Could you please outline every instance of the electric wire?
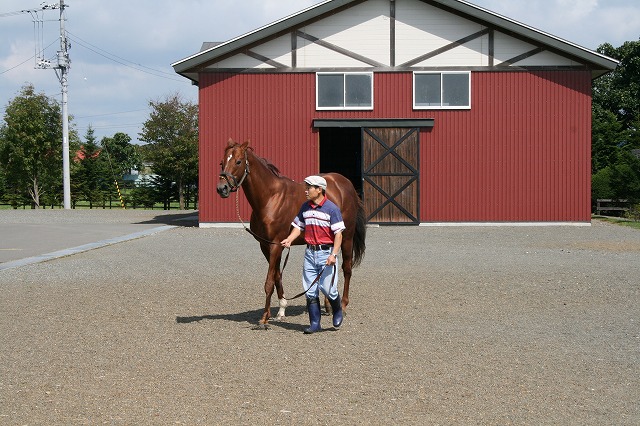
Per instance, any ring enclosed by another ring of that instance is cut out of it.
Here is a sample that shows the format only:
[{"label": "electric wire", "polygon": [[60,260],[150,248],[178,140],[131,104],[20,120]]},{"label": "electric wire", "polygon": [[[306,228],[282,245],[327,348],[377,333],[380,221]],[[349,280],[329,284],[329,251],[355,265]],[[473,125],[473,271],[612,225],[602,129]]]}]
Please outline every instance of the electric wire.
[{"label": "electric wire", "polygon": [[109,52],[91,43],[72,33],[68,31],[66,31],[67,34],[73,36],[77,40],[79,40],[88,45],[103,52],[108,55],[119,59],[123,61],[128,62],[132,64],[158,73],[165,74],[169,76],[175,76],[175,74],[159,70],[131,61]]},{"label": "electric wire", "polygon": [[116,112],[99,114],[90,115],[82,116],[77,116],[74,118],[79,119],[90,118],[97,117],[114,115],[121,114],[125,114],[135,112],[147,111],[150,109],[148,108],[144,108],[146,109],[141,109],[125,111]]},{"label": "electric wire", "polygon": [[105,58],[124,66],[142,72],[158,77],[167,79],[187,84],[188,82],[183,79],[178,79],[173,77],[173,74],[151,68],[125,59],[111,53],[92,44],[87,42],[67,31],[68,38],[74,43]]},{"label": "electric wire", "polygon": [[[28,62],[32,59],[34,59],[37,55],[37,53],[32,56],[24,61],[10,68],[3,71],[0,71],[0,75],[10,71]],[[58,40],[54,40],[54,41],[44,48],[43,51],[50,47],[54,44],[58,42]],[[53,55],[52,60],[56,57],[54,56]]]}]

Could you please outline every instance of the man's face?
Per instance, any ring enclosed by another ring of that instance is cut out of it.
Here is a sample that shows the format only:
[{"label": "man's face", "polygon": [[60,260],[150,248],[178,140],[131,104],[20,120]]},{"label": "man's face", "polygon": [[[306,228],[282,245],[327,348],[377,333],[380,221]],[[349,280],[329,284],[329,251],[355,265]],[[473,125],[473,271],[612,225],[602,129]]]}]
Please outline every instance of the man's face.
[{"label": "man's face", "polygon": [[312,200],[316,199],[318,196],[322,194],[322,191],[320,187],[313,186],[308,184],[305,184],[305,194],[307,198],[307,199]]}]

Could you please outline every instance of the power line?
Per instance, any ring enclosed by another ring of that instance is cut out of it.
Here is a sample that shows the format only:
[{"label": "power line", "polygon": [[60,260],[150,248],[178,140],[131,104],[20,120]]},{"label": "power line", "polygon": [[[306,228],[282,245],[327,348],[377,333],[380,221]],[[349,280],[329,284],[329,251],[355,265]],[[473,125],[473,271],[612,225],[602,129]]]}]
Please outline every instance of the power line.
[{"label": "power line", "polygon": [[114,128],[118,128],[129,127],[127,128],[135,127],[139,127],[143,125],[143,123],[130,123],[128,124],[110,124],[99,126],[97,126],[93,124],[88,124],[85,126],[76,126],[80,129],[88,128],[90,126],[95,130],[101,130]]},{"label": "power line", "polygon": [[[0,75],[8,72],[22,65],[23,65],[36,57],[35,53],[34,55],[22,62],[10,68],[0,72]],[[60,40],[56,39],[43,49],[42,48],[43,51],[50,47],[54,44],[60,42],[58,41]]]},{"label": "power line", "polygon": [[183,79],[174,78],[174,74],[151,68],[128,60],[120,57],[92,44],[87,42],[67,31],[67,34],[70,35],[69,39],[80,46],[114,62],[118,63],[129,68],[142,72],[158,77],[180,82],[185,83],[187,82]]},{"label": "power line", "polygon": [[125,111],[108,113],[99,114],[83,116],[77,116],[73,118],[80,119],[97,117],[114,115],[121,114],[125,114],[135,112],[148,111],[149,109],[150,108],[147,108],[143,109]]},{"label": "power line", "polygon": [[4,74],[32,60],[35,56],[34,54],[33,56],[32,56],[24,61],[12,67],[0,72],[0,76],[2,74]]},{"label": "power line", "polygon": [[0,13],[0,18],[14,16],[22,14],[29,13],[29,11],[27,10],[20,10],[22,11],[8,12],[4,13]]},{"label": "power line", "polygon": [[152,68],[129,60],[109,52],[85,40],[74,34],[67,31],[67,35],[68,34],[88,45],[103,52],[108,55],[112,56],[121,60],[146,69],[171,76],[175,76],[175,73],[170,73]]}]

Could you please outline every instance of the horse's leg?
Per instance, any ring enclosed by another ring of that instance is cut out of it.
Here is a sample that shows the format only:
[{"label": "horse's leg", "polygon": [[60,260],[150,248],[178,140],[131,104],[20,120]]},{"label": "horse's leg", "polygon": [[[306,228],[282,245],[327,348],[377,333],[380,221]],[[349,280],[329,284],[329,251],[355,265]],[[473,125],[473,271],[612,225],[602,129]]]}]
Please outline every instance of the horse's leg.
[{"label": "horse's leg", "polygon": [[279,301],[279,311],[276,319],[284,319],[287,302],[284,298],[284,292],[281,280],[280,262],[282,250],[280,247],[272,245],[261,244],[261,248],[269,263],[269,268],[265,282],[264,287],[266,299],[265,300],[265,307],[259,324],[266,325],[270,317],[271,299],[275,288],[276,288]]},{"label": "horse's leg", "polygon": [[284,290],[282,282],[282,271],[280,270],[280,266],[282,254],[282,249],[276,247],[272,247],[272,250],[276,252],[275,256],[276,258],[275,265],[276,265],[274,281],[277,295],[279,303],[279,310],[276,317],[276,320],[283,320],[285,317],[285,310],[287,306],[287,301],[284,296]]},{"label": "horse's leg", "polygon": [[324,297],[324,303],[325,313],[322,315],[329,315],[332,311],[329,299],[325,296]]},{"label": "horse's leg", "polygon": [[343,260],[342,267],[344,278],[344,285],[342,297],[342,304],[343,312],[347,313],[346,312],[346,308],[349,302],[349,286],[352,273],[353,241],[353,235],[352,237],[343,239],[341,250],[342,250],[342,256]]},{"label": "horse's leg", "polygon": [[266,244],[261,244],[261,250],[263,254],[269,263],[269,267],[265,281],[264,285],[265,297],[266,295],[265,305],[262,316],[258,324],[267,325],[270,318],[270,312],[271,298],[273,293],[275,281],[275,270],[270,252],[270,247]]}]

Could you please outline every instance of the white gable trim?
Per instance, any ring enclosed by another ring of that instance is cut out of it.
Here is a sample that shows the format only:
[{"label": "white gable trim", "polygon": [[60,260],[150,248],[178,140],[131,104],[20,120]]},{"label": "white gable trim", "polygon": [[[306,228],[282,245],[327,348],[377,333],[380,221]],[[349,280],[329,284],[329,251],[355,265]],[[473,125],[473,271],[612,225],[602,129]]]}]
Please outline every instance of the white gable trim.
[{"label": "white gable trim", "polygon": [[250,71],[271,70],[293,72],[329,69],[353,69],[383,71],[406,71],[433,67],[474,69],[485,67],[489,70],[493,67],[508,68],[545,67],[591,69],[595,77],[615,68],[616,61],[461,0],[329,0],[249,33],[212,47],[173,64],[175,71],[195,80],[202,70],[237,70]]}]

